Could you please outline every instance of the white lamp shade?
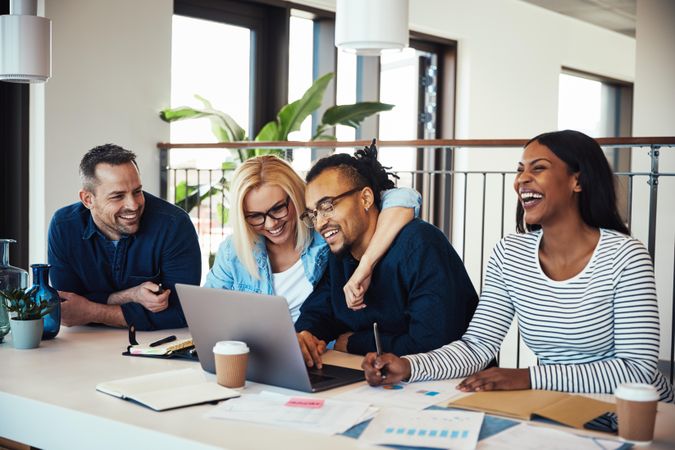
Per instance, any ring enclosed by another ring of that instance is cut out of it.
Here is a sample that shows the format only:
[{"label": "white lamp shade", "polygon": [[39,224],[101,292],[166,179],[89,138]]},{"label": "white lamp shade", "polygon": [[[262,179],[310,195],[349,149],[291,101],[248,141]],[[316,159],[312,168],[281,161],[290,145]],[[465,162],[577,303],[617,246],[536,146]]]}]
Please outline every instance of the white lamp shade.
[{"label": "white lamp shade", "polygon": [[32,15],[11,15],[0,15],[0,80],[23,83],[45,82],[51,77],[51,22],[48,18]]},{"label": "white lamp shade", "polygon": [[335,44],[340,49],[362,55],[376,55],[386,49],[401,49],[408,46],[408,32],[409,4],[408,0],[337,0],[336,9],[336,21]]}]

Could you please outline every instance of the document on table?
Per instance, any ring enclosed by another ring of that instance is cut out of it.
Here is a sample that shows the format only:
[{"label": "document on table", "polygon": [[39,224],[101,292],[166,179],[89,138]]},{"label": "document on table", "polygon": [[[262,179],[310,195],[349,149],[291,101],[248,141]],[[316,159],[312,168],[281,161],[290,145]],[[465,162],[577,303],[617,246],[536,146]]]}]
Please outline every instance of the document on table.
[{"label": "document on table", "polygon": [[539,426],[535,426],[524,423],[505,430],[481,441],[476,448],[480,450],[504,450],[516,448],[523,450],[539,450],[543,448],[550,450],[565,450],[569,449],[582,450],[596,450],[601,449],[610,450],[620,448],[624,443],[617,440],[581,436],[565,431]]},{"label": "document on table", "polygon": [[333,397],[340,400],[366,402],[379,407],[394,407],[418,410],[422,410],[430,406],[441,403],[445,404],[451,399],[463,393],[454,389],[459,381],[432,381],[428,382],[403,383],[373,387],[367,385],[356,388]]},{"label": "document on table", "polygon": [[397,408],[386,408],[381,410],[364,431],[359,438],[365,442],[374,444],[437,448],[457,450],[470,450],[476,447],[483,419],[484,413],[443,410],[415,411]]},{"label": "document on table", "polygon": [[344,432],[353,426],[372,417],[377,410],[365,402],[352,402],[312,397],[293,397],[265,391],[259,394],[245,394],[238,398],[220,405],[205,416],[210,418],[243,421],[259,423],[328,434],[335,434]]}]

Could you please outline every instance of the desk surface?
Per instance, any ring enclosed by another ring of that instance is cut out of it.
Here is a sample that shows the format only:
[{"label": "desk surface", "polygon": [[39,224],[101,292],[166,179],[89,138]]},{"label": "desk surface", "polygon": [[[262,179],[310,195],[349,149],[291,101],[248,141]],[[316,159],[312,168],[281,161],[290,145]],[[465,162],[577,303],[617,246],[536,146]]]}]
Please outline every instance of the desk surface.
[{"label": "desk surface", "polygon": [[[199,367],[196,362],[121,356],[127,344],[127,331],[107,328],[75,327],[62,329],[57,339],[43,342],[38,350],[17,350],[12,347],[11,336],[0,347],[1,370],[0,375],[0,436],[41,448],[57,449],[90,448],[116,448],[210,449],[217,448],[246,449],[260,448],[329,449],[364,448],[358,441],[344,436],[326,436],[252,424],[205,419],[204,414],[214,406],[201,405],[158,413],[139,405],[98,392],[94,388],[99,382],[187,367]],[[675,448],[675,405],[659,404],[655,442],[650,448]],[[362,358],[330,351],[325,360],[334,364],[357,367]],[[149,342],[169,334],[175,334],[180,338],[188,335],[187,329],[138,334],[139,342]],[[283,393],[294,392],[248,382],[246,392],[254,392],[267,389]],[[353,385],[317,394],[326,397],[351,389]]]}]

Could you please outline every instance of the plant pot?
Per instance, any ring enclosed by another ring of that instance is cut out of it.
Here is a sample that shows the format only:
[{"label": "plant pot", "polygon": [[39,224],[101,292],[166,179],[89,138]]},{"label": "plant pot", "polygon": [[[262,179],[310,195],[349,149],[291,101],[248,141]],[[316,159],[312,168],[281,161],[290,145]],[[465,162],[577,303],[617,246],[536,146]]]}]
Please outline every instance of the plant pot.
[{"label": "plant pot", "polygon": [[42,318],[33,320],[19,320],[12,318],[10,322],[13,346],[17,349],[28,349],[37,348],[40,343],[43,331],[43,322]]}]

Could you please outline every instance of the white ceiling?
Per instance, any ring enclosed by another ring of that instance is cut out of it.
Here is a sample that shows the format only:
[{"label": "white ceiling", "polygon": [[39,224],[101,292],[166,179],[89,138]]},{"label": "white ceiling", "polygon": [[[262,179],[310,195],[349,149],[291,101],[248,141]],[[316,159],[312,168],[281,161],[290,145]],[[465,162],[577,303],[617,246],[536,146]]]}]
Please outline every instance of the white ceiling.
[{"label": "white ceiling", "polygon": [[522,0],[528,3],[536,5],[546,9],[606,28],[630,36],[635,37],[636,20],[636,4],[637,0]]}]

